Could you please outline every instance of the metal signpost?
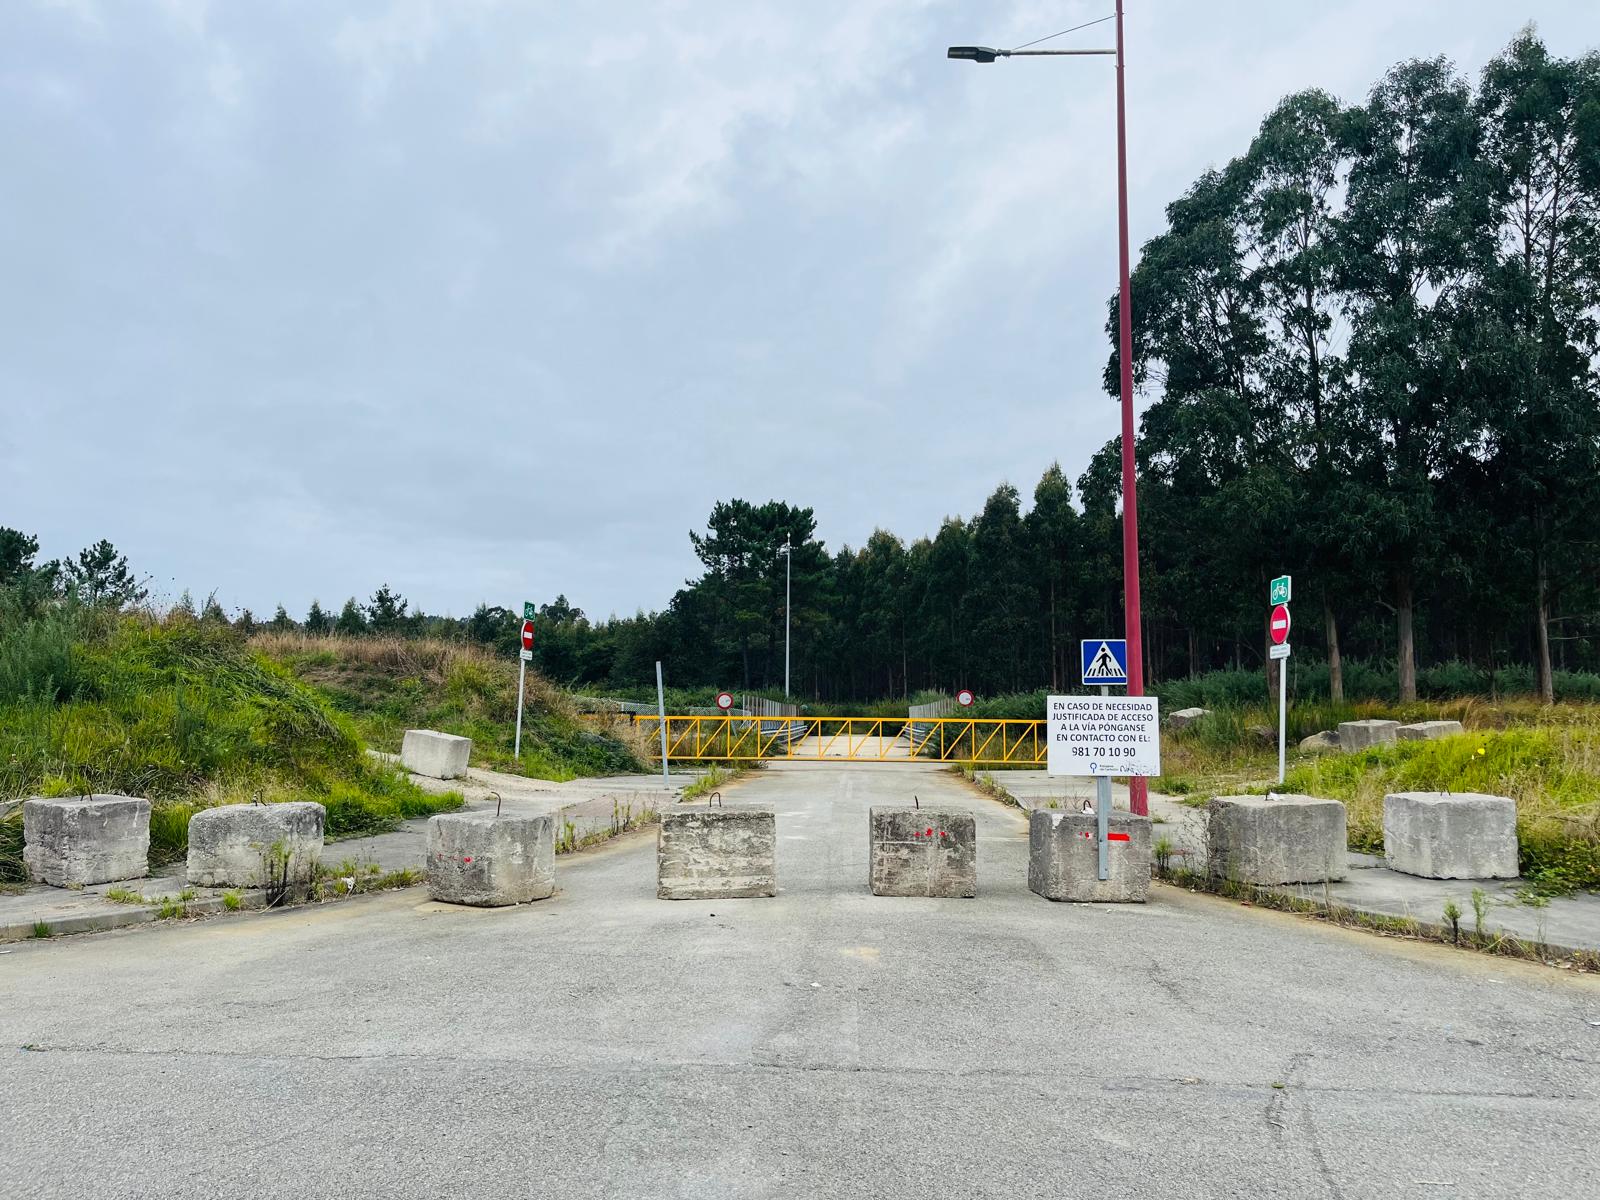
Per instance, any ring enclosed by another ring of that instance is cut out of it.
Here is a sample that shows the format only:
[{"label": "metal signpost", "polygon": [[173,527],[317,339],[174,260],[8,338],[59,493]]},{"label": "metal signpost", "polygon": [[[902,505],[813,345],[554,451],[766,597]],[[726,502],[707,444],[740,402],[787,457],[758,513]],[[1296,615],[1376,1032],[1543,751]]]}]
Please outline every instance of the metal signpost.
[{"label": "metal signpost", "polygon": [[1128,685],[1128,647],[1125,639],[1087,639],[1081,642],[1081,678],[1084,686],[1099,686],[1100,697],[1049,697],[1047,710],[1048,724],[1047,770],[1051,774],[1090,776],[1095,778],[1099,879],[1109,879],[1109,825],[1112,802],[1111,776],[1141,777],[1160,774],[1159,705],[1155,697],[1110,698],[1110,687]]},{"label": "metal signpost", "polygon": [[531,617],[533,605],[525,602],[524,609],[525,615],[521,630],[521,647],[519,655],[519,678],[514,757],[520,759],[520,739],[522,726],[525,689],[525,678],[527,663],[533,658],[532,649],[534,641],[534,628]]},{"label": "metal signpost", "polygon": [[664,780],[670,780],[670,774],[667,750],[667,724],[665,710],[662,665],[658,659],[656,665],[656,670],[658,694],[658,713],[660,720],[660,736],[663,776]]},{"label": "metal signpost", "polygon": [[1108,849],[1112,775],[1139,778],[1160,775],[1159,701],[1156,697],[1102,696],[1049,696],[1047,703],[1047,771],[1054,775],[1088,776],[1096,779],[1099,879],[1109,879]]},{"label": "metal signpost", "polygon": [[1269,602],[1272,606],[1269,616],[1270,659],[1279,662],[1279,679],[1278,784],[1285,782],[1287,663],[1291,650],[1289,639],[1291,620],[1288,603],[1291,598],[1291,577],[1286,575],[1274,579],[1269,586]]}]

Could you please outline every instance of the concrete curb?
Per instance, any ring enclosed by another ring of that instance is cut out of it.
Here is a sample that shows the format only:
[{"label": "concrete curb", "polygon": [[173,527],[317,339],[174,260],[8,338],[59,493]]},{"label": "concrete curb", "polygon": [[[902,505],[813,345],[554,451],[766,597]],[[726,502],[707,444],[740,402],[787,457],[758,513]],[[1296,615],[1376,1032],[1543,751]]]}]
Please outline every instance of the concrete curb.
[{"label": "concrete curb", "polygon": [[[51,938],[71,934],[107,931],[160,921],[203,916],[229,911],[221,894],[177,902],[182,905],[182,914],[162,917],[160,903],[120,905],[117,909],[62,918],[48,923]],[[0,943],[35,939],[35,921],[0,924]],[[264,890],[253,889],[239,891],[240,900],[237,911],[260,910],[266,907]]]}]

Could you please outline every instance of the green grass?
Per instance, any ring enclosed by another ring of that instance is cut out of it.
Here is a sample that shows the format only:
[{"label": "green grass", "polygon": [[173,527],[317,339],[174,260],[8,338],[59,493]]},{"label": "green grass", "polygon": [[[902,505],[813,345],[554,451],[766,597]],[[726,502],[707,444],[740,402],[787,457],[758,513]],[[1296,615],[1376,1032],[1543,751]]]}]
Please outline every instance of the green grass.
[{"label": "green grass", "polygon": [[[157,865],[184,857],[189,819],[200,808],[228,802],[312,800],[327,806],[329,836],[373,833],[392,828],[401,820],[461,806],[459,794],[429,795],[365,754],[355,726],[283,666],[248,648],[231,630],[180,617],[160,621],[144,613],[118,617],[59,606],[32,614],[18,613],[0,592],[0,799],[107,792],[142,796],[152,800],[151,859]],[[20,811],[0,819],[0,883],[23,880]]]},{"label": "green grass", "polygon": [[745,774],[744,770],[726,768],[716,764],[710,764],[702,774],[683,789],[681,799],[686,802],[707,796]]},{"label": "green grass", "polygon": [[591,776],[633,773],[645,770],[649,749],[628,721],[579,714],[567,696],[532,672],[528,672],[521,759],[513,755],[518,675],[515,660],[495,657],[474,646],[426,639],[322,638],[293,634],[260,634],[251,644],[324,694],[372,746],[397,753],[406,728],[428,728],[472,738],[474,765],[557,781]]},{"label": "green grass", "polygon": [[[1600,704],[1580,702],[1544,706],[1525,698],[1497,701],[1466,698],[1404,705],[1307,703],[1292,706],[1289,713],[1289,763],[1283,790],[1341,800],[1347,805],[1350,846],[1360,851],[1382,852],[1382,798],[1393,791],[1473,791],[1511,797],[1517,802],[1521,868],[1536,895],[1600,888]],[[1276,712],[1264,706],[1216,710],[1184,731],[1163,737],[1163,776],[1152,781],[1153,789],[1199,806],[1215,795],[1262,792],[1276,787]],[[1463,721],[1466,735],[1429,742],[1401,742],[1355,754],[1301,755],[1297,741],[1312,733],[1337,728],[1338,722],[1369,717],[1414,721],[1443,718]],[[1271,741],[1256,736],[1256,727],[1271,731]]]}]

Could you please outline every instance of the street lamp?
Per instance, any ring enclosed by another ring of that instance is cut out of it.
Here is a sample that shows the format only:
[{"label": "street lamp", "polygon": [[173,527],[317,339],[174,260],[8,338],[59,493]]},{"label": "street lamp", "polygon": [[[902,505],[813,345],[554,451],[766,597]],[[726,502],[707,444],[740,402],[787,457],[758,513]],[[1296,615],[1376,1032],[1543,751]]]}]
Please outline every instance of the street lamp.
[{"label": "street lamp", "polygon": [[790,690],[790,620],[792,577],[792,547],[790,535],[786,533],[785,542],[778,552],[786,557],[786,592],[785,625],[785,696],[787,700],[792,694]]},{"label": "street lamp", "polygon": [[[1122,425],[1121,457],[1124,510],[1123,539],[1125,590],[1125,630],[1128,646],[1128,696],[1141,696],[1144,690],[1135,475],[1131,316],[1127,188],[1123,13],[1123,0],[1115,0],[1116,45],[1114,49],[1068,50],[997,49],[979,46],[951,46],[946,57],[986,64],[1008,57],[1116,55],[1117,159],[1119,238],[1119,325],[1120,393]],[[1148,815],[1148,787],[1145,778],[1133,777],[1129,786],[1131,812],[1140,815]]]}]

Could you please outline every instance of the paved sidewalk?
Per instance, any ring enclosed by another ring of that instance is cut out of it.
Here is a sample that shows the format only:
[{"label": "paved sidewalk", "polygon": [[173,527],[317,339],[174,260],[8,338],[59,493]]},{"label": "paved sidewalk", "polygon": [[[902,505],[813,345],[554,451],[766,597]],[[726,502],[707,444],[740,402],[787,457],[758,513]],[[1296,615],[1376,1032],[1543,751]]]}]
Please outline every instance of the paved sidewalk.
[{"label": "paved sidewalk", "polygon": [[[1462,911],[1461,928],[1465,933],[1474,930],[1472,891],[1481,887],[1489,899],[1482,933],[1508,935],[1560,951],[1600,952],[1600,895],[1589,893],[1552,898],[1543,907],[1523,903],[1516,895],[1524,880],[1438,880],[1421,878],[1386,869],[1380,856],[1350,852],[1350,877],[1342,882],[1323,885],[1291,885],[1271,890],[1306,900],[1379,915],[1414,919],[1428,925],[1443,925],[1445,903],[1453,899]],[[1154,839],[1167,838],[1172,844],[1176,863],[1196,872],[1205,872],[1206,839],[1204,810],[1185,804],[1173,797],[1150,792]],[[1050,807],[1075,808],[1094,796],[1092,780],[1052,776],[1042,771],[1002,770],[986,772],[1027,810]],[[1121,810],[1129,807],[1125,785],[1113,784],[1113,805]]]},{"label": "paved sidewalk", "polygon": [[[240,908],[261,908],[265,895],[258,890],[188,888],[183,863],[159,866],[149,878],[72,889],[35,885],[15,893],[0,893],[0,943],[32,938],[41,922],[51,936],[112,929],[163,919],[163,903],[170,917],[173,903],[182,903],[182,916],[201,916],[226,910],[225,892],[237,890]],[[609,835],[617,826],[674,801],[698,772],[675,772],[669,782],[656,775],[633,775],[582,779],[559,783],[471,768],[465,779],[445,781],[414,775],[410,779],[432,794],[460,791],[466,800],[463,811],[493,811],[498,793],[503,811],[537,815],[556,814],[558,837],[569,821],[576,843]],[[351,860],[361,871],[373,863],[384,873],[405,869],[422,870],[426,859],[426,817],[402,823],[398,830],[376,835],[327,841],[321,859],[329,867]],[[115,888],[139,894],[145,902],[113,901],[106,894]],[[397,756],[377,754],[387,762]]]}]

